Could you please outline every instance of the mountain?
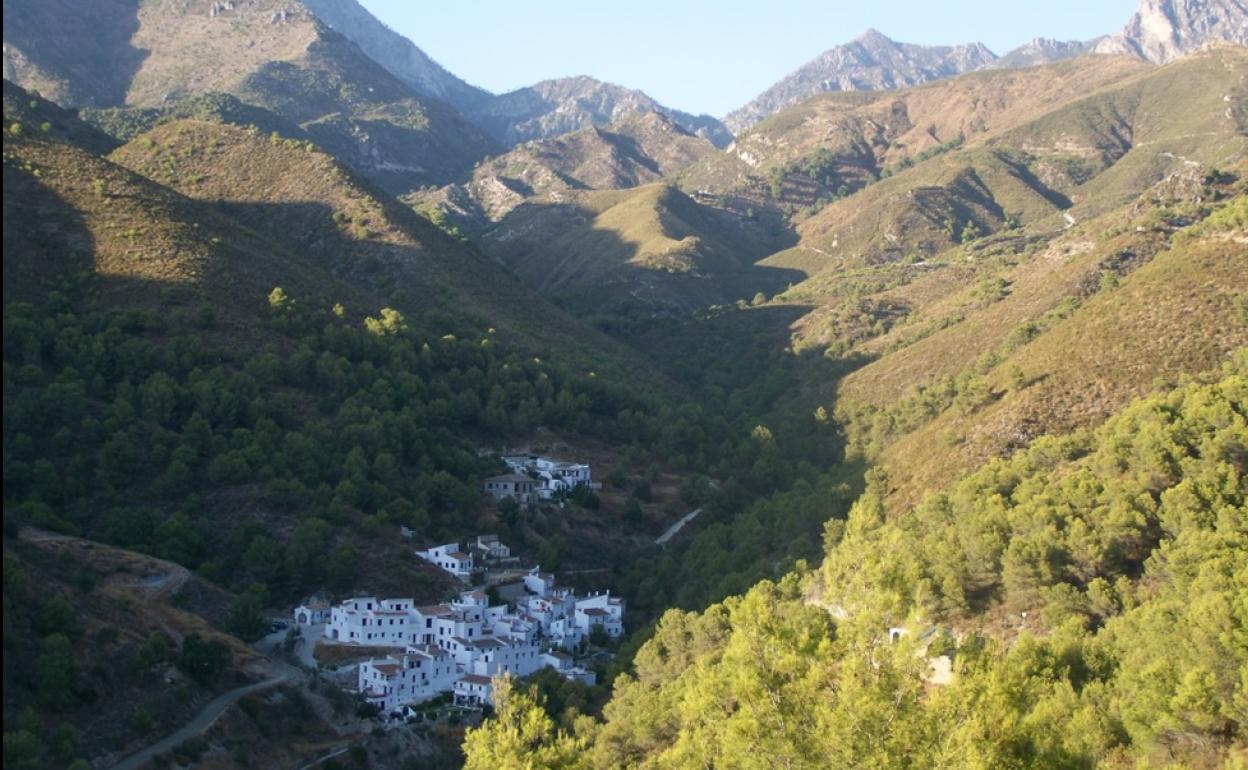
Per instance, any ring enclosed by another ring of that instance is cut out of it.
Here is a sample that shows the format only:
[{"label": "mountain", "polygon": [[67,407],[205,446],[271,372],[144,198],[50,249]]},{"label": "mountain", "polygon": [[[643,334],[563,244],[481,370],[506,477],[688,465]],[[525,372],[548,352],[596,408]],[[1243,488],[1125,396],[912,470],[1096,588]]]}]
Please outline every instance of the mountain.
[{"label": "mountain", "polygon": [[6,77],[23,86],[37,89],[65,106],[155,108],[198,95],[224,91],[296,125],[333,154],[395,193],[430,183],[445,183],[469,171],[478,159],[496,150],[497,145],[446,103],[423,96],[385,70],[356,45],[320,21],[307,7],[282,0],[210,1],[133,0],[102,3],[68,0],[45,2],[18,1],[5,3],[4,48]]},{"label": "mountain", "polygon": [[300,0],[318,18],[356,44],[371,58],[396,77],[422,95],[442,100],[461,110],[467,110],[491,98],[493,94],[468,84],[443,68],[420,49],[410,40],[386,26],[355,0]]},{"label": "mountain", "polygon": [[744,106],[725,117],[724,122],[734,133],[739,133],[773,113],[818,94],[830,91],[869,91],[907,87],[978,69],[993,63],[998,58],[982,44],[976,43],[953,46],[927,46],[895,42],[874,29],[870,29],[854,41],[831,49],[787,76]]},{"label": "mountain", "polygon": [[551,137],[595,125],[615,122],[630,112],[661,111],[688,131],[707,139],[717,146],[724,146],[731,141],[731,133],[717,120],[707,115],[695,116],[664,107],[643,92],[600,81],[586,76],[580,76],[543,81],[534,85],[500,95],[468,111],[469,116],[499,141],[511,146],[534,139]]},{"label": "mountain", "polygon": [[659,111],[625,113],[616,123],[582,129],[553,138],[529,141],[477,167],[469,181],[407,198],[421,209],[437,208],[455,226],[470,232],[480,232],[524,202],[538,198],[557,201],[573,190],[631,188],[677,173],[715,150],[711,142],[690,133]]},{"label": "mountain", "polygon": [[829,92],[779,112],[740,134],[729,149],[700,160],[680,175],[679,182],[685,190],[726,199],[737,208],[771,208],[806,216],[915,162],[949,152],[956,147],[985,145],[1002,132],[1040,118],[1082,94],[1089,94],[1149,71],[1151,67],[1131,57],[1086,57],[1021,71],[992,69],[891,92]]},{"label": "mountain", "polygon": [[1062,41],[1046,38],[1036,38],[1003,55],[988,66],[996,68],[1016,68],[1029,67],[1058,61],[1090,53],[1104,38],[1091,41]]},{"label": "mountain", "polygon": [[1119,33],[1097,43],[1094,50],[1098,53],[1127,53],[1155,63],[1165,63],[1217,42],[1248,45],[1248,4],[1241,0],[1141,0],[1139,8]]}]

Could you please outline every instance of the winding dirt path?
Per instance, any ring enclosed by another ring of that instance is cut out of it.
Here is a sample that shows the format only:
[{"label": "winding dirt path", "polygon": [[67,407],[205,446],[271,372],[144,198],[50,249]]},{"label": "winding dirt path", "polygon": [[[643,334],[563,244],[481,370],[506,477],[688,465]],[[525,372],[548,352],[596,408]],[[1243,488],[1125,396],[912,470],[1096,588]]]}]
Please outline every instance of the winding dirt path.
[{"label": "winding dirt path", "polygon": [[268,666],[271,677],[263,681],[233,689],[218,696],[211,701],[188,723],[170,735],[113,765],[109,770],[139,770],[156,756],[172,749],[189,739],[199,736],[210,728],[226,709],[245,696],[289,682],[302,674],[299,670],[281,662],[270,660]]},{"label": "winding dirt path", "polygon": [[655,544],[661,546],[667,543],[689,523],[704,511],[702,508],[697,508],[684,516],[655,540]]}]

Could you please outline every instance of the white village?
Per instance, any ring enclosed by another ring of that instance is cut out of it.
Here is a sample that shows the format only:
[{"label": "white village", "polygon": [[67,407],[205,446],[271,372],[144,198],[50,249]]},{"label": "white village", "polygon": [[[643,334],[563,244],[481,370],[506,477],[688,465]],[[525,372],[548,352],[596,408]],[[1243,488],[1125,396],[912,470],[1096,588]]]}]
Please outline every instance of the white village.
[{"label": "white village", "polygon": [[[581,596],[556,584],[555,576],[535,566],[525,568],[496,535],[480,535],[473,541],[445,543],[414,551],[415,555],[455,578],[464,588],[447,603],[419,606],[414,599],[356,596],[334,604],[312,600],[294,609],[295,627],[321,632],[314,644],[393,649],[388,654],[360,662],[354,687],[365,702],[378,708],[383,718],[398,719],[410,714],[418,704],[449,693],[455,704],[469,706],[493,705],[493,679],[497,676],[527,677],[548,666],[566,679],[595,684],[595,672],[577,663],[574,655],[586,649],[591,639],[600,642],[622,637],[625,602],[608,591]],[[482,481],[482,493],[499,502],[511,496],[522,507],[557,499],[579,487],[592,484],[590,466],[535,456],[504,456],[511,473]],[[473,584],[487,585],[500,603],[491,604],[488,594]]]}]

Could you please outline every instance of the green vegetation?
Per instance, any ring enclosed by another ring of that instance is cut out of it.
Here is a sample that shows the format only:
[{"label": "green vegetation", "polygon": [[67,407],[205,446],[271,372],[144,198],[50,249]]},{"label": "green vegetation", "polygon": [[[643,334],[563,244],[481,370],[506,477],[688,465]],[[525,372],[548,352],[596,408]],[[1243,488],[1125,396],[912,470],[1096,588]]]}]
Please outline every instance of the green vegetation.
[{"label": "green vegetation", "polygon": [[122,143],[128,142],[161,124],[187,119],[216,122],[256,128],[259,132],[306,140],[307,136],[297,125],[265,109],[248,104],[233,95],[222,93],[196,94],[158,107],[118,107],[103,109],[87,109],[79,112],[82,119]]},{"label": "green vegetation", "polygon": [[[933,767],[996,768],[1144,767],[1231,767],[1245,732],[1243,671],[1248,667],[1248,618],[1241,598],[1248,593],[1248,492],[1241,482],[1248,453],[1248,350],[1218,380],[1191,384],[1137,403],[1096,431],[1043,440],[1011,460],[995,461],[904,517],[884,518],[879,475],[844,523],[829,524],[826,566],[815,575],[802,570],[697,613],[669,612],[634,659],[635,673],[618,678],[602,723],[581,719],[570,732],[554,728],[531,700],[517,700],[510,719],[527,712],[530,745],[558,753],[560,766],[575,767]],[[473,733],[466,745],[470,767],[512,744],[491,739],[494,727]],[[889,626],[901,626],[907,633],[889,643]]]},{"label": "green vegetation", "polygon": [[[355,576],[349,533],[405,524],[433,539],[449,539],[473,528],[479,507],[476,479],[494,467],[478,457],[470,435],[528,435],[538,424],[639,442],[674,459],[708,434],[697,411],[673,413],[599,380],[576,376],[499,343],[486,332],[436,316],[410,320],[388,307],[360,327],[303,299],[290,297],[278,287],[269,295],[270,327],[279,342],[253,354],[205,344],[200,317],[139,312],[78,312],[64,298],[44,307],[9,303],[5,315],[6,392],[6,523],[10,527],[25,523],[91,537],[174,560],[241,592],[256,583],[285,598],[326,586],[349,591]],[[291,536],[278,537],[267,518],[234,519],[219,497],[223,489],[240,490],[291,524]],[[237,607],[236,631],[255,634],[255,605]]]}]

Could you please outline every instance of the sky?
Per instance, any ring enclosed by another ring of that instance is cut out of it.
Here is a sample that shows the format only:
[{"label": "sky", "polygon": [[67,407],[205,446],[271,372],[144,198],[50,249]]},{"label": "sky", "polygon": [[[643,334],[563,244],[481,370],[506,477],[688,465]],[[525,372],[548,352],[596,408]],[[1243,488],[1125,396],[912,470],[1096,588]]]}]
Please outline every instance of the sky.
[{"label": "sky", "polygon": [[454,74],[473,84],[500,93],[555,77],[584,75],[642,90],[670,108],[722,117],[820,53],[873,28],[900,42],[947,45],[978,40],[999,55],[1035,37],[1082,40],[1119,31],[1137,6],[1137,0],[765,0],[627,0],[621,3],[563,0],[455,0],[432,3],[415,0],[360,0],[376,17],[405,36]]}]

